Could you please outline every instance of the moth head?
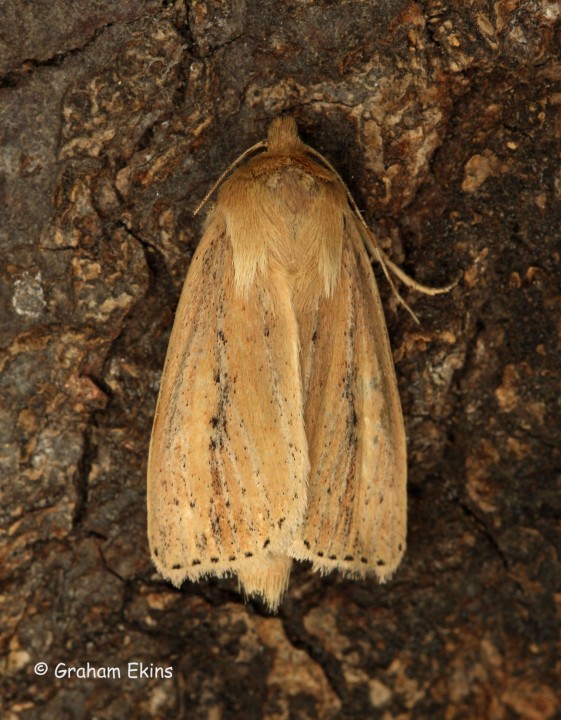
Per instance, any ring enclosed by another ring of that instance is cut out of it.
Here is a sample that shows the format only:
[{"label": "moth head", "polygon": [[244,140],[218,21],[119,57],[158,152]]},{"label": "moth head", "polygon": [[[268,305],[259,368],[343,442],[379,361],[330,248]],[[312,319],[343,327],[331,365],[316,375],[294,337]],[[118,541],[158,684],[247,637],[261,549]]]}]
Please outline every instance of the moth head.
[{"label": "moth head", "polygon": [[303,144],[298,135],[297,125],[293,117],[289,116],[282,116],[274,119],[271,123],[268,132],[268,152],[276,154],[291,154],[295,152],[301,152],[303,148]]}]

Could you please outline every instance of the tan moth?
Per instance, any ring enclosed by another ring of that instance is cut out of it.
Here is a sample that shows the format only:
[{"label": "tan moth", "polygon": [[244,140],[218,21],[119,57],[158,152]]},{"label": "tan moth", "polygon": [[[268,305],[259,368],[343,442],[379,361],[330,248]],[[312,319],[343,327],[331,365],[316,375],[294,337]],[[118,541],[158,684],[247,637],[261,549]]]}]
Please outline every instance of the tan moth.
[{"label": "tan moth", "polygon": [[293,560],[309,560],[317,572],[336,570],[353,577],[375,576],[384,582],[398,567],[406,546],[406,454],[404,426],[389,341],[378,291],[365,244],[381,259],[370,234],[340,178],[329,163],[299,139],[294,119],[282,116],[271,123],[267,139],[243,155],[265,148],[223,182],[185,280],[169,344],[154,422],[148,464],[148,533],[153,562],[160,573],[178,587],[186,578],[195,581],[209,575],[236,574],[244,594],[261,596],[270,610],[276,610],[287,587]]}]

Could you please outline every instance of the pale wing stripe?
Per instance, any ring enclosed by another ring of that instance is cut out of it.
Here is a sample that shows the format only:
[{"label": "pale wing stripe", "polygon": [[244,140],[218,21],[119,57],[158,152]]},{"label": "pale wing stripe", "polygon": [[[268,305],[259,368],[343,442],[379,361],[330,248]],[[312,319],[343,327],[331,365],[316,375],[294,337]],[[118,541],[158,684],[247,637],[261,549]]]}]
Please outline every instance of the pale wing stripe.
[{"label": "pale wing stripe", "polygon": [[[318,537],[322,539],[326,554],[333,555],[333,547],[340,542],[338,536],[345,532],[341,525],[341,518],[349,517],[349,510],[353,505],[348,502],[354,491],[349,482],[349,476],[356,453],[356,436],[351,424],[354,411],[354,394],[353,390],[355,369],[355,360],[353,354],[356,331],[356,308],[352,302],[346,302],[342,304],[350,311],[342,318],[339,313],[335,320],[338,324],[345,322],[344,330],[340,330],[340,335],[335,339],[335,343],[344,343],[343,348],[345,361],[344,376],[335,380],[342,397],[337,406],[338,412],[330,415],[334,418],[327,441],[322,449],[323,462],[319,464],[317,474],[319,478],[330,477],[331,482],[330,507],[321,515]],[[341,285],[339,292],[346,298],[352,293],[347,265],[347,248],[343,252],[343,266],[340,279]],[[333,387],[326,383],[327,392],[323,395],[322,416],[326,417],[326,401]],[[329,449],[333,447],[336,451],[335,458],[331,459]],[[334,347],[328,349],[329,354],[340,351]],[[341,303],[337,303],[336,310],[340,310]],[[338,373],[340,369],[336,368],[334,372]]]},{"label": "pale wing stripe", "polygon": [[[239,403],[231,401],[222,409],[223,417],[216,429],[216,462],[222,487],[216,493],[225,499],[223,512],[224,522],[228,522],[230,530],[229,542],[218,548],[219,554],[235,552],[237,559],[240,553],[254,552],[258,549],[256,545],[256,518],[252,509],[256,506],[262,509],[264,513],[271,515],[270,505],[264,484],[258,480],[264,471],[261,454],[256,452],[255,441],[250,438],[246,421],[239,411]],[[228,389],[223,385],[234,382],[232,372],[237,372],[231,363],[227,349],[231,330],[225,323],[225,315],[227,308],[222,298],[218,315],[220,319],[217,328],[217,363],[219,368],[221,388],[224,393],[235,392],[233,387]],[[242,456],[236,455],[233,447],[240,447],[240,443],[236,443],[231,440],[241,434],[244,438],[242,446],[246,450]],[[236,496],[231,495],[229,490],[232,485],[236,490]],[[240,536],[244,539],[245,549],[240,547]],[[229,461],[227,470],[225,466],[224,453]],[[244,496],[252,498],[252,504],[244,500]],[[247,305],[241,312],[249,312]],[[247,388],[240,388],[240,392],[247,392]],[[229,513],[226,505],[230,499]],[[226,423],[228,431],[222,426]],[[220,418],[220,411],[216,416]]]},{"label": "pale wing stripe", "polygon": [[[324,307],[319,308],[327,322],[317,329],[318,334],[317,343],[319,359],[331,358],[331,353],[338,349],[334,345],[345,343],[345,366],[335,366],[330,362],[324,375],[325,361],[313,369],[314,383],[307,390],[314,399],[322,398],[320,404],[315,409],[319,418],[309,418],[314,427],[312,442],[322,442],[321,450],[312,453],[314,468],[310,483],[310,498],[311,508],[306,523],[305,538],[327,557],[332,554],[332,545],[345,495],[349,492],[347,481],[353,458],[349,452],[348,435],[350,418],[348,405],[349,373],[352,377],[352,349],[349,344],[355,322],[352,306],[347,316],[341,317],[337,314],[338,304],[332,300],[327,300]],[[341,282],[344,286],[339,288],[338,292],[348,292],[348,278],[346,272],[341,272]],[[335,338],[331,338],[332,324],[337,334]],[[318,419],[323,427],[317,426]]]},{"label": "pale wing stripe", "polygon": [[[278,520],[271,505],[270,486],[274,482],[274,478],[270,476],[271,469],[264,464],[267,452],[267,444],[262,437],[250,437],[245,420],[234,407],[237,419],[237,426],[244,431],[244,439],[247,450],[247,458],[251,466],[242,481],[248,493],[255,499],[254,503],[265,520],[268,520],[269,530],[261,529],[269,535]],[[271,344],[262,331],[261,336],[262,347],[260,351],[265,353],[268,369],[267,376],[270,382],[269,392],[271,392],[277,416],[282,416],[283,408],[275,359],[273,355]],[[267,315],[263,305],[262,294],[257,304],[260,312],[263,328],[267,323]],[[245,407],[252,413],[251,395],[251,388],[246,388],[247,400]],[[257,518],[248,518],[248,526],[253,526]],[[262,520],[260,524],[262,526],[267,523]],[[285,431],[283,439],[288,435]]]},{"label": "pale wing stripe", "polygon": [[[228,489],[227,473],[224,466],[223,450],[227,445],[228,440],[226,429],[228,406],[227,399],[229,390],[228,385],[229,381],[227,355],[224,338],[224,319],[228,302],[225,298],[225,282],[223,281],[218,298],[216,315],[217,321],[216,325],[215,362],[218,369],[218,382],[215,375],[215,382],[218,387],[217,407],[213,409],[214,415],[209,420],[209,426],[215,423],[213,431],[208,433],[209,447],[208,469],[210,473],[213,492],[210,496],[210,506],[209,511],[212,531],[211,540],[210,561],[217,560],[227,554],[232,552],[235,541],[235,529],[232,522],[232,516],[227,510],[230,497]],[[222,242],[228,242],[225,237]]]},{"label": "pale wing stripe", "polygon": [[[195,351],[199,359],[204,356],[203,341],[210,328],[205,326],[201,327],[203,316],[213,318],[213,313],[202,313],[201,308],[204,303],[201,283],[191,282],[188,278],[180,300],[180,305],[182,312],[181,317],[176,317],[173,330],[175,333],[177,322],[182,326],[191,325],[192,328],[180,350],[174,355],[181,358],[180,362],[175,365],[182,368],[192,366],[187,360],[194,354],[194,348],[199,347]],[[185,391],[184,384],[180,382],[175,382],[171,390],[169,400],[169,416],[168,423],[172,426],[168,431],[168,436],[174,437],[182,430],[178,427],[173,427],[173,421],[176,416],[180,398]],[[223,253],[222,245],[225,241],[224,234],[217,236],[211,237],[198,264],[202,266],[209,264],[215,254]],[[182,302],[184,293],[187,299],[184,306]],[[171,358],[166,360],[166,367]],[[184,419],[189,420],[190,414]],[[193,371],[198,364],[193,365]],[[186,406],[190,406],[187,401]]]},{"label": "pale wing stripe", "polygon": [[[376,286],[372,282],[368,302],[364,304],[365,320],[371,336],[370,343],[379,350],[375,355],[370,354],[376,364],[380,387],[378,392],[371,388],[371,395],[377,398],[379,409],[377,422],[379,442],[378,455],[379,474],[372,490],[375,508],[372,527],[366,527],[366,523],[361,524],[361,536],[371,552],[375,551],[378,558],[376,572],[383,579],[393,571],[399,562],[405,546],[406,522],[406,478],[405,441],[403,422],[392,357],[385,323],[375,323],[377,317],[383,320],[382,307]],[[368,282],[373,272],[359,234],[356,230],[351,235],[357,258],[358,287]],[[380,493],[385,497],[383,503],[375,502]]]},{"label": "pale wing stripe", "polygon": [[[361,536],[372,533],[372,529],[379,525],[380,504],[378,500],[381,491],[380,486],[383,478],[387,476],[388,462],[388,457],[384,433],[378,417],[367,426],[363,425],[360,435],[361,439],[358,456],[357,467],[358,482],[357,495],[362,506],[356,509],[357,515],[354,541],[363,554],[367,556],[369,561],[374,561],[371,548],[365,548],[360,541]],[[375,407],[380,395],[380,390],[376,391],[367,383],[361,395],[360,391],[356,393],[361,399],[361,407],[359,411],[362,418]],[[358,340],[362,347],[360,351],[363,358],[368,358],[366,343],[374,343],[374,339],[368,331],[365,337]],[[365,371],[372,377],[380,372],[378,367],[365,367]],[[362,322],[367,323],[369,318],[364,317]],[[373,447],[365,445],[372,442]]]}]

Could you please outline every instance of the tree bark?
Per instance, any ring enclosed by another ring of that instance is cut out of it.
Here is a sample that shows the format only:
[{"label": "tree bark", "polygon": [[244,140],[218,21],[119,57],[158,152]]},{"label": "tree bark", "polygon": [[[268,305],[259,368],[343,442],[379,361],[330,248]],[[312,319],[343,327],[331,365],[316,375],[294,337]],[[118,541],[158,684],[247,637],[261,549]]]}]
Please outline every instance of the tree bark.
[{"label": "tree bark", "polygon": [[[0,431],[2,591],[0,595],[1,713],[3,718],[354,718],[520,718],[535,720],[559,718],[561,558],[561,271],[561,56],[558,2],[456,0],[328,2],[218,0],[97,2],[4,0],[0,33]],[[298,565],[278,617],[238,597],[235,580],[211,580],[174,589],[151,566],[146,538],[145,477],[147,450],[161,370],[179,292],[202,226],[192,211],[221,172],[245,149],[265,136],[269,121],[282,112],[294,114],[304,140],[330,160],[344,178],[383,248],[416,280],[436,286],[461,278],[449,294],[431,298],[403,290],[421,322],[418,326],[398,304],[378,269],[408,434],[409,492],[408,550],[402,566],[387,585],[320,576]]]}]

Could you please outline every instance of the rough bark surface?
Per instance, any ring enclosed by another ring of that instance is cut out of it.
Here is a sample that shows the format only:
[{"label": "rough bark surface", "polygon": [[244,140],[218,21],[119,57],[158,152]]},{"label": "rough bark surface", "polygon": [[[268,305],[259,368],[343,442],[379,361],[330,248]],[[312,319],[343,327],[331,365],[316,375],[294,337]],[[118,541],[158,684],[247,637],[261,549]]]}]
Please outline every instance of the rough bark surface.
[{"label": "rough bark surface", "polygon": [[[0,16],[0,468],[1,473],[0,714],[5,719],[114,718],[442,718],[559,719],[561,564],[561,164],[561,6],[552,0],[379,0],[155,1],[3,0]],[[336,165],[390,256],[420,281],[438,286],[460,275],[459,285],[446,296],[428,298],[404,291],[422,323],[416,326],[379,277],[396,361],[409,444],[409,541],[406,559],[393,580],[384,586],[315,575],[299,566],[279,616],[270,618],[256,602],[244,606],[233,581],[210,581],[176,590],[158,578],[149,560],[145,523],[145,466],[154,405],[175,305],[202,225],[191,213],[212,182],[241,151],[263,137],[270,119],[283,111],[295,114],[305,140]],[[55,671],[89,667],[102,675],[117,667],[122,677],[56,676]],[[149,677],[130,677],[128,663],[142,663]],[[49,664],[45,676],[34,671],[40,661]],[[169,666],[171,678],[157,676]]]}]

